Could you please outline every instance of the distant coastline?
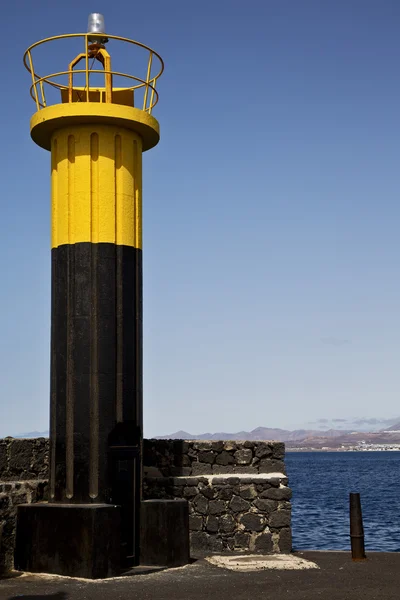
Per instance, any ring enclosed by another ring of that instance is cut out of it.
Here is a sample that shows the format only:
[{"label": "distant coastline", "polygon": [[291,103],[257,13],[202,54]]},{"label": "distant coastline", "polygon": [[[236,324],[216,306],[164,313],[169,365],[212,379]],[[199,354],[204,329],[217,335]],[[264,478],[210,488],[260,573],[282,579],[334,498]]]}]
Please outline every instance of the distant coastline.
[{"label": "distant coastline", "polygon": [[[167,435],[153,436],[158,439],[210,440],[208,441],[227,440],[237,441],[242,440],[249,441],[276,441],[285,442],[286,452],[353,452],[400,451],[400,420],[392,419],[391,427],[386,426],[379,431],[360,431],[337,429],[332,428],[324,431],[309,429],[287,430],[278,428],[258,427],[250,431],[205,433],[195,435],[183,430]],[[14,435],[17,438],[28,438],[49,437],[49,431],[33,431]],[[377,418],[368,420],[379,423]],[[359,419],[357,422],[361,423],[366,420]],[[342,418],[334,421],[344,421]]]}]

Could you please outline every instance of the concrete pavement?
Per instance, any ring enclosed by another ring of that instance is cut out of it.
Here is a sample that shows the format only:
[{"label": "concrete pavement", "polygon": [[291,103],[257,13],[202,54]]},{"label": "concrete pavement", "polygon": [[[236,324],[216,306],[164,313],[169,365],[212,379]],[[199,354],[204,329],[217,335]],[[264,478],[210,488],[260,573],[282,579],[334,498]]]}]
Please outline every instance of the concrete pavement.
[{"label": "concrete pavement", "polygon": [[203,600],[207,599],[226,600],[272,599],[299,600],[400,600],[400,553],[368,553],[368,560],[361,562],[353,562],[348,552],[297,552],[295,556],[315,563],[319,568],[300,570],[258,570],[250,572],[237,572],[216,566],[203,559],[184,567],[99,581],[79,580],[46,575],[25,575],[0,580],[0,600],[118,600]]}]

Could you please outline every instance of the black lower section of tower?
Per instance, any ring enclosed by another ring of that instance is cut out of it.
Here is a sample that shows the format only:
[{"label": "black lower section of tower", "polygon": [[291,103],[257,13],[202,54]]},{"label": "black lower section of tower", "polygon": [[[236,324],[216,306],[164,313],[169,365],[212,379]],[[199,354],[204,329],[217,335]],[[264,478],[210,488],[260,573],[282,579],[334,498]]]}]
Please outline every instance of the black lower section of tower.
[{"label": "black lower section of tower", "polygon": [[136,248],[108,243],[78,243],[71,245],[63,245],[52,250],[52,290],[50,450],[50,502],[69,504],[113,504],[122,506],[122,557],[133,562],[138,561],[140,491],[141,487],[142,403],[142,251]]}]

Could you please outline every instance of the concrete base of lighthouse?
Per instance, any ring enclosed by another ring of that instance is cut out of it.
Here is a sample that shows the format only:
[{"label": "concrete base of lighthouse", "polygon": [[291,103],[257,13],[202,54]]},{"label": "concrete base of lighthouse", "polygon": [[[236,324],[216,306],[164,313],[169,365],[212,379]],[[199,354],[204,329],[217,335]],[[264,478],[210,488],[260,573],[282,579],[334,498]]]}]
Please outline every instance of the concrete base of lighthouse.
[{"label": "concrete base of lighthouse", "polygon": [[80,504],[36,503],[38,504],[21,504],[18,509],[15,555],[15,568],[20,571],[47,573],[90,579],[101,579],[118,575],[121,571],[121,519],[120,506],[101,504],[94,505]]}]

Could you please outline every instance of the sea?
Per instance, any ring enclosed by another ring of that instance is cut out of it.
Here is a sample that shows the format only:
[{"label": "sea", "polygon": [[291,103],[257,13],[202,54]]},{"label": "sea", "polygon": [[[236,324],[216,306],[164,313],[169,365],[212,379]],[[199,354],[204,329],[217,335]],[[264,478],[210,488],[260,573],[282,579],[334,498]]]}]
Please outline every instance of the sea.
[{"label": "sea", "polygon": [[360,492],[363,519],[366,551],[400,551],[400,451],[368,451],[364,452],[288,452],[285,457],[290,486],[293,490],[292,507],[293,550],[350,550],[349,499],[350,492]]}]

